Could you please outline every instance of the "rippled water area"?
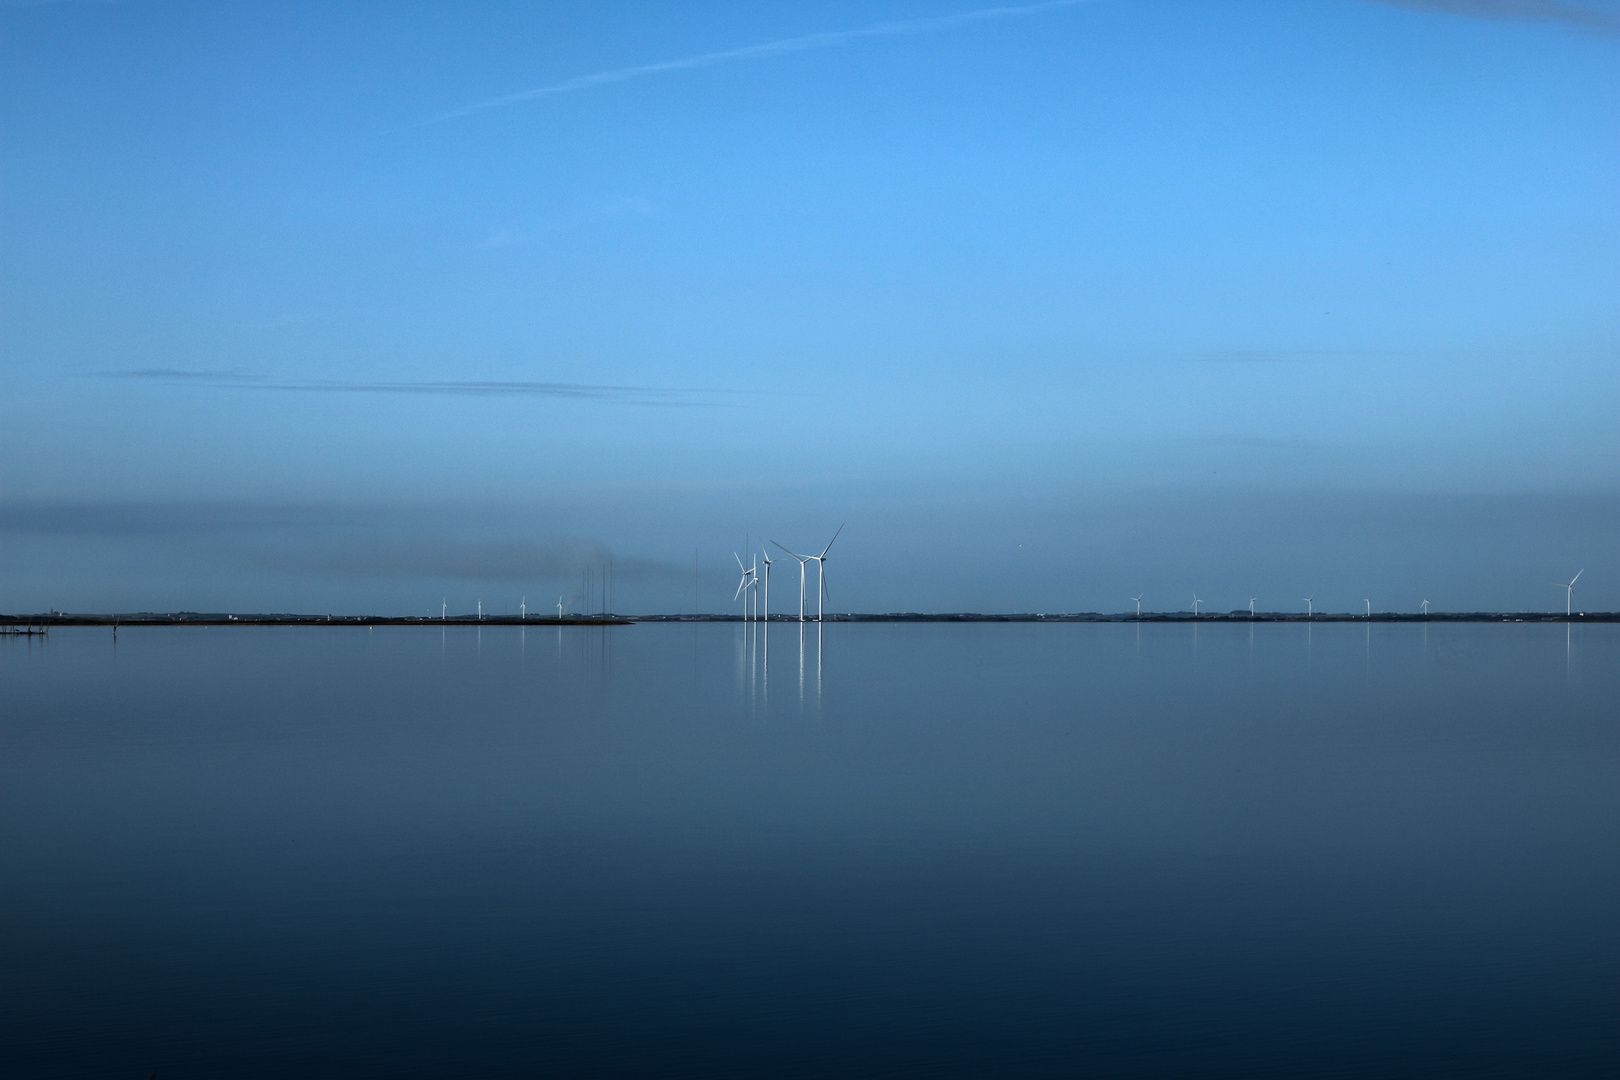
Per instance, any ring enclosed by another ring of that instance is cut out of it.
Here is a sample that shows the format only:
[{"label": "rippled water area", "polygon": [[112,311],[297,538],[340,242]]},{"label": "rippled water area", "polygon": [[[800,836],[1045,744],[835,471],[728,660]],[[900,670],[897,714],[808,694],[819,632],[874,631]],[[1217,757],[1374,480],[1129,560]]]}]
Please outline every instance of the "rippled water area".
[{"label": "rippled water area", "polygon": [[0,1070],[8,1077],[663,1077],[1614,1077],[1620,1064],[1620,627],[1520,625],[811,624],[538,628],[194,628],[52,629],[48,639],[0,639]]}]

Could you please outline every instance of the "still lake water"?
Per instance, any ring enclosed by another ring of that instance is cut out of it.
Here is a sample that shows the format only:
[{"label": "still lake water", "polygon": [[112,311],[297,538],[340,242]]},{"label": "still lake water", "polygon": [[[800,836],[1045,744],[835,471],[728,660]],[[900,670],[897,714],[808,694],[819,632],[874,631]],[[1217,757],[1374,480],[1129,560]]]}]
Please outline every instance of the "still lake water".
[{"label": "still lake water", "polygon": [[1620,627],[1512,625],[828,625],[823,636],[777,624],[765,646],[734,623],[607,628],[185,628],[53,630],[47,643],[0,640],[0,1040],[6,1077],[558,1076],[1604,1076],[1620,1075]]}]

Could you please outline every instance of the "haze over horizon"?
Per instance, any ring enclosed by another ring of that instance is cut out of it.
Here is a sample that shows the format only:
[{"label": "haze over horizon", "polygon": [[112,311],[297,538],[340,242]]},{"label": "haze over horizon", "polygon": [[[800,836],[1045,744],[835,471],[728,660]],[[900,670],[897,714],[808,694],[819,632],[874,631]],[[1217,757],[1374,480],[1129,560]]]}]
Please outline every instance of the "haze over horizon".
[{"label": "haze over horizon", "polygon": [[[0,611],[218,610],[411,612],[547,609],[611,557],[621,612],[691,611],[695,552],[702,609],[727,611],[744,536],[816,552],[847,521],[828,564],[829,611],[1058,611],[1185,610],[1195,589],[1206,608],[1357,610],[1561,610],[1573,574],[1577,609],[1620,610],[1620,3],[1542,0],[1198,4],[1109,0],[974,7],[971,2],[401,5],[61,1],[0,6]],[[797,606],[790,561],[773,580],[773,610]]]}]

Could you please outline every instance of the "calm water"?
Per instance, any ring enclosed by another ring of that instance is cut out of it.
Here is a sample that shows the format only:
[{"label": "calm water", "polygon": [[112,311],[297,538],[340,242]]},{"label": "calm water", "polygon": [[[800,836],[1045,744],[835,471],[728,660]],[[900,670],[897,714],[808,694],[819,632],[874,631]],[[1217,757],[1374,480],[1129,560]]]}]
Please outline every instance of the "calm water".
[{"label": "calm water", "polygon": [[765,650],[735,625],[546,629],[162,629],[54,630],[47,644],[0,640],[0,1042],[6,1077],[513,1076],[1606,1076],[1620,1072],[1620,626],[1335,626],[829,625],[823,640],[777,625]]}]

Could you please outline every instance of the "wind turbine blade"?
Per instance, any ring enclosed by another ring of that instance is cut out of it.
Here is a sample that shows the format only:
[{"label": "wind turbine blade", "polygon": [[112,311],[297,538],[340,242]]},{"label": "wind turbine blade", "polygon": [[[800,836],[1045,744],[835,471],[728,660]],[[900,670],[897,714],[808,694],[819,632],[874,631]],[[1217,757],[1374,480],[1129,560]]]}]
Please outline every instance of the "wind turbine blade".
[{"label": "wind turbine blade", "polygon": [[794,552],[772,539],[770,542],[790,556],[802,561],[803,557]]},{"label": "wind turbine blade", "polygon": [[742,563],[739,555],[734,550],[734,557],[740,570],[746,573],[747,568]]},{"label": "wind turbine blade", "polygon": [[836,532],[834,537],[823,550],[820,557],[825,557],[830,548],[841,533],[842,529],[845,525],[841,524]]},{"label": "wind turbine blade", "polygon": [[1578,572],[1569,584],[1572,586],[1584,572],[1584,568]]}]

